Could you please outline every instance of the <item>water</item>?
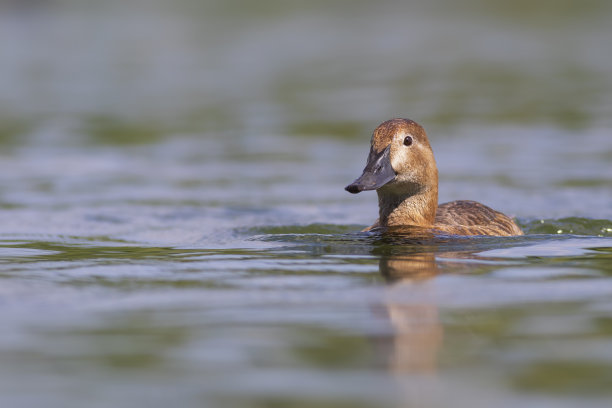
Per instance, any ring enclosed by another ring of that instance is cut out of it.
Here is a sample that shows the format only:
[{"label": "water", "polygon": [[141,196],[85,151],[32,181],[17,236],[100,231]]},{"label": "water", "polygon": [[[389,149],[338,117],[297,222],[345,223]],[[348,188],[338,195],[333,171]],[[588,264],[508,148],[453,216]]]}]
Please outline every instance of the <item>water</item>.
[{"label": "water", "polygon": [[[612,106],[611,7],[605,2],[544,2],[501,7],[475,0],[456,3],[348,2],[205,2],[80,2],[43,0],[0,4],[0,363],[0,406],[7,407],[199,406],[258,407],[350,406],[605,407],[612,398],[612,145],[610,113]],[[357,232],[377,218],[375,194],[348,195],[342,188],[360,174],[367,155],[369,134],[380,121],[403,115],[421,122],[428,131],[440,169],[440,200],[476,199],[516,217],[528,235],[508,238],[481,237],[459,238]]]}]

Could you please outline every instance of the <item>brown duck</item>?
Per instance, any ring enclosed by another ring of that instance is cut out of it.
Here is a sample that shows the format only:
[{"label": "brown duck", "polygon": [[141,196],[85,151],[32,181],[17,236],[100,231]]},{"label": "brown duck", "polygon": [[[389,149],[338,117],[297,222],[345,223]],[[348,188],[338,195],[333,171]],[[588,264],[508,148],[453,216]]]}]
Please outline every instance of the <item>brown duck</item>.
[{"label": "brown duck", "polygon": [[522,231],[512,219],[503,214],[475,201],[459,200],[438,205],[438,172],[433,153],[424,129],[414,121],[407,119],[391,119],[378,126],[372,135],[370,151],[363,174],[344,189],[355,194],[365,190],[377,190],[379,205],[379,219],[367,230],[377,227],[396,227],[411,226],[431,229],[450,234],[463,235],[485,235],[502,236],[523,235]]}]

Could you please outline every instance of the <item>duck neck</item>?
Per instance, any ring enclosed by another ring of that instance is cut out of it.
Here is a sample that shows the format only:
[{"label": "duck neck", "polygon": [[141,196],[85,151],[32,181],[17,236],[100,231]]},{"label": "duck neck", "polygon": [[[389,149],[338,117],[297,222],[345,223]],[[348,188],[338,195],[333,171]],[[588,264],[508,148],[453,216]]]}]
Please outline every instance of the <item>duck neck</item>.
[{"label": "duck neck", "polygon": [[429,227],[434,225],[438,200],[438,191],[437,186],[423,186],[412,184],[408,189],[402,188],[400,192],[389,189],[382,188],[377,190],[379,203],[379,221],[381,226],[404,226],[408,225],[412,226]]}]

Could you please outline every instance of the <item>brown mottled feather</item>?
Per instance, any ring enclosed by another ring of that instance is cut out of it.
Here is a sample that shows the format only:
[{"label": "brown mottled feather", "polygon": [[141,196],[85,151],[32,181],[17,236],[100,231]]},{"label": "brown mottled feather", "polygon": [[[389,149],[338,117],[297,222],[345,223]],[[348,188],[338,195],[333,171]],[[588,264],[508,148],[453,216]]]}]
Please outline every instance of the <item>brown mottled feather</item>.
[{"label": "brown mottled feather", "polygon": [[463,235],[498,235],[502,236],[515,235],[524,235],[521,230],[509,217],[478,202],[467,200],[459,200],[439,205],[436,214],[435,222],[433,227],[438,230],[452,234]]}]

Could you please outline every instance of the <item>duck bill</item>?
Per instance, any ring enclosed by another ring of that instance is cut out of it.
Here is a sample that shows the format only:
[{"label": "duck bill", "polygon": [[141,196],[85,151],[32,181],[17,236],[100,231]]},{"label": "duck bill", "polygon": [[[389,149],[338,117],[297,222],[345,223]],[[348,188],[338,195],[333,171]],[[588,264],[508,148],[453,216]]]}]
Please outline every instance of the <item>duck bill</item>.
[{"label": "duck bill", "polygon": [[372,147],[368,157],[367,163],[362,175],[349,185],[345,187],[345,190],[354,194],[364,191],[377,189],[392,181],[396,175],[392,167],[390,160],[390,145],[377,154]]}]

